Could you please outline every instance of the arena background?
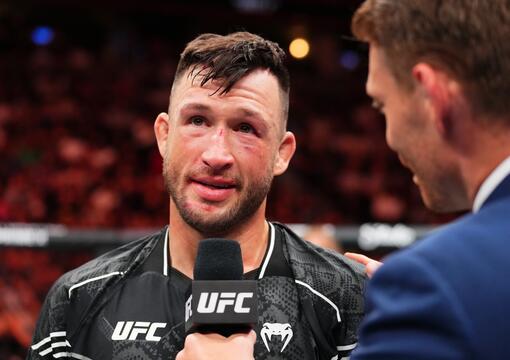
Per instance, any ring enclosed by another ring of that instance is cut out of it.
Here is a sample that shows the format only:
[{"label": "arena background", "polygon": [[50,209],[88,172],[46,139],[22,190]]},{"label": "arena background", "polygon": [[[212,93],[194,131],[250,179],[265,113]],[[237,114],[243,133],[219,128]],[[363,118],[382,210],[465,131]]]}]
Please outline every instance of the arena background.
[{"label": "arena background", "polygon": [[384,119],[372,109],[363,89],[367,70],[365,48],[350,38],[349,19],[360,1],[331,0],[131,1],[89,0],[85,2],[4,0],[0,4],[0,359],[19,359],[25,356],[40,306],[51,284],[64,272],[81,264],[105,250],[159,228],[168,222],[168,202],[161,176],[161,160],[155,145],[152,125],[156,115],[167,109],[169,90],[179,53],[187,42],[202,32],[226,33],[241,30],[257,33],[277,42],[287,51],[293,38],[305,38],[311,47],[308,56],[298,59],[289,55],[288,62],[292,82],[289,127],[297,136],[298,149],[288,172],[275,180],[269,201],[268,218],[290,224],[302,235],[337,249],[361,251],[377,258],[417,240],[434,226],[451,219],[434,215],[424,208],[408,171],[403,168],[384,142]]}]

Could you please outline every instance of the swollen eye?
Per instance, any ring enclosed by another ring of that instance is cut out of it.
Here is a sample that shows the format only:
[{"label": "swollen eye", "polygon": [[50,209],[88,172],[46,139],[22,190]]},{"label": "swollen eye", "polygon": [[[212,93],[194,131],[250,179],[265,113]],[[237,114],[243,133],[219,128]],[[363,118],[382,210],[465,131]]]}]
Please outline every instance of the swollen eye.
[{"label": "swollen eye", "polygon": [[239,126],[239,131],[242,132],[246,133],[250,133],[254,132],[254,130],[252,126],[248,124],[244,123]]}]

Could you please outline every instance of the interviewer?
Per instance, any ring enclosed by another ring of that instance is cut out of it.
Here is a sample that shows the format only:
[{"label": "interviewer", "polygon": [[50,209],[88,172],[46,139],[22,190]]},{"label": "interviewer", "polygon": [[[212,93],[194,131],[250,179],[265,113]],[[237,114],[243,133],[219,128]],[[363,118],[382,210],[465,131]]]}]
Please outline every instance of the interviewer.
[{"label": "interviewer", "polygon": [[435,232],[415,246],[393,256],[374,274],[367,291],[367,314],[360,330],[360,341],[350,360],[381,359],[502,359],[509,357],[510,288],[508,284],[510,240],[510,0],[367,0],[358,9],[353,20],[353,31],[356,36],[370,45],[367,91],[374,101],[374,106],[385,115],[387,125],[386,136],[389,146],[398,153],[402,163],[412,171],[425,203],[429,208],[441,212],[472,210],[469,214]]}]

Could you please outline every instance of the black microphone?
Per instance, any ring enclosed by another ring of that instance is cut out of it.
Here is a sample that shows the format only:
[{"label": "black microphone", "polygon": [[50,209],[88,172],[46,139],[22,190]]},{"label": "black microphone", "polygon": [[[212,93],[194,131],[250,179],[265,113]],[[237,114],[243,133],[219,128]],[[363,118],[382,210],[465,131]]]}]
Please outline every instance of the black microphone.
[{"label": "black microphone", "polygon": [[236,333],[248,332],[255,327],[258,320],[257,301],[257,282],[253,280],[242,280],[243,270],[243,265],[240,246],[237,241],[222,239],[206,239],[200,241],[194,268],[194,279],[192,283],[192,293],[186,302],[185,328],[187,335],[194,332],[207,333],[218,333],[226,337]]}]

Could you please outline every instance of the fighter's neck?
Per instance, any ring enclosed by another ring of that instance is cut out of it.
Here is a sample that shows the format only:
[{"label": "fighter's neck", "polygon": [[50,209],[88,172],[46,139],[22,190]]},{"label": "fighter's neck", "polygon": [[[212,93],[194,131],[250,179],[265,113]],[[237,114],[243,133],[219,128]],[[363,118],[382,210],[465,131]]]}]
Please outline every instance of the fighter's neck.
[{"label": "fighter's neck", "polygon": [[[265,209],[259,209],[249,220],[223,235],[224,238],[238,241],[241,247],[243,260],[244,274],[259,267],[262,261],[265,251],[267,247],[269,226],[265,218]],[[169,249],[172,267],[178,270],[190,278],[193,278],[193,269],[199,241],[206,238],[211,237],[206,234],[202,234],[192,228],[179,216],[170,216],[169,229],[168,233],[169,239]]]}]

